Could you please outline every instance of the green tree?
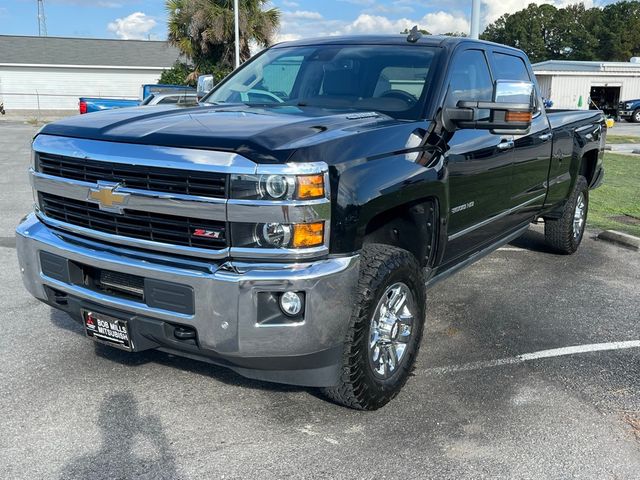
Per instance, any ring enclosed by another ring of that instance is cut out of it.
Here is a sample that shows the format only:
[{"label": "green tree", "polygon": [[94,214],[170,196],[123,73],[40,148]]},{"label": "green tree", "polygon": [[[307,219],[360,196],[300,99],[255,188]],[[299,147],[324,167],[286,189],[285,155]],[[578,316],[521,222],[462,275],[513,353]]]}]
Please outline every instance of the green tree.
[{"label": "green tree", "polygon": [[[187,80],[192,82],[199,73],[211,73],[221,78],[234,68],[234,16],[232,0],[166,0],[166,7],[168,14],[168,41],[177,47],[190,62],[193,68]],[[250,57],[250,45],[255,44],[261,47],[270,46],[279,27],[280,13],[276,8],[266,8],[269,0],[239,0],[240,57],[243,62]]]},{"label": "green tree", "polygon": [[640,53],[640,1],[623,1],[600,8],[585,8],[584,4],[575,4],[559,9],[547,4],[540,5],[530,4],[527,8],[512,14],[505,14],[485,29],[481,38],[519,48],[525,51],[533,62],[555,59],[580,60],[628,61],[630,57]]},{"label": "green tree", "polygon": [[163,70],[158,83],[176,85],[186,85],[195,86],[195,82],[189,80],[188,78],[193,70],[191,66],[183,62],[177,61],[172,67],[171,69]]},{"label": "green tree", "polygon": [[602,9],[602,15],[604,28],[600,32],[601,37],[600,46],[600,55],[602,59],[618,61],[627,61],[633,56],[638,56],[640,53],[640,2],[636,1],[624,1],[608,5]]},{"label": "green tree", "polygon": [[513,14],[505,14],[492,24],[487,27],[481,36],[482,39],[513,46],[522,49],[529,57],[532,62],[538,62],[548,58],[548,46],[551,42],[555,33],[554,18],[557,14],[558,9],[552,5],[546,4],[541,5],[531,4],[526,8]]}]

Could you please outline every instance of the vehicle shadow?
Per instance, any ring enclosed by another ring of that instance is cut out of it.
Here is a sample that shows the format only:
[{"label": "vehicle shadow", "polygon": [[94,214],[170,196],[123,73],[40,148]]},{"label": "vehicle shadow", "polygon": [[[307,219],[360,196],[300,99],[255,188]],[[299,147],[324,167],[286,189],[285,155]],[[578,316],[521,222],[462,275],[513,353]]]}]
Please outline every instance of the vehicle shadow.
[{"label": "vehicle shadow", "polygon": [[530,227],[524,234],[510,242],[509,245],[531,251],[542,253],[560,255],[550,247],[548,245],[545,241],[544,230],[539,227]]},{"label": "vehicle shadow", "polygon": [[84,453],[73,459],[62,467],[60,478],[65,480],[115,478],[135,478],[174,479],[179,478],[174,457],[159,417],[152,414],[141,414],[136,398],[129,392],[110,393],[101,401],[97,421],[101,437],[99,444],[86,446]]},{"label": "vehicle shadow", "polygon": [[266,391],[291,392],[312,390],[307,388],[261,381],[246,378],[227,368],[205,362],[178,356],[155,350],[150,350],[139,352],[126,352],[110,346],[92,342],[91,340],[84,338],[84,331],[81,325],[64,312],[52,308],[50,316],[51,322],[57,327],[77,333],[81,337],[78,341],[86,340],[87,348],[91,348],[92,344],[96,355],[105,360],[130,367],[135,367],[153,363],[208,377],[226,384]]}]

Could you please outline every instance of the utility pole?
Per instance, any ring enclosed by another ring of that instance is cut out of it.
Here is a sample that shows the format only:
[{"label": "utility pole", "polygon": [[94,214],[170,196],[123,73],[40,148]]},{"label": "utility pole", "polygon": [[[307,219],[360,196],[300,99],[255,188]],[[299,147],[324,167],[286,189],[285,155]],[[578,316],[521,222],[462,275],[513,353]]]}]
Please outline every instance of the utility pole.
[{"label": "utility pole", "polygon": [[46,20],[44,8],[44,0],[37,0],[38,22],[38,35],[46,37],[47,33]]},{"label": "utility pole", "polygon": [[475,39],[479,39],[480,21],[480,0],[472,0],[471,24],[470,31],[470,38]]},{"label": "utility pole", "polygon": [[239,23],[239,0],[234,0],[234,19],[235,41],[235,68],[237,69],[240,65],[240,46]]}]

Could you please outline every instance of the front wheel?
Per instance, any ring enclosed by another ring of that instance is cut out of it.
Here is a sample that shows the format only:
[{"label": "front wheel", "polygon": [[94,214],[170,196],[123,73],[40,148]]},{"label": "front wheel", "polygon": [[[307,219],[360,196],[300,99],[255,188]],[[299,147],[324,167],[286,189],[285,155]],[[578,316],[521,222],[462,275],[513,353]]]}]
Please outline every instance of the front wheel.
[{"label": "front wheel", "polygon": [[632,117],[632,121],[635,123],[640,123],[640,109],[638,109],[634,111]]},{"label": "front wheel", "polygon": [[423,273],[415,257],[406,250],[386,245],[371,244],[364,247],[361,257],[360,274],[355,307],[351,318],[343,355],[342,373],[339,385],[323,389],[326,396],[335,402],[351,408],[363,410],[374,410],[383,406],[396,396],[406,382],[413,368],[420,344],[425,319],[425,289]]},{"label": "front wheel", "polygon": [[589,201],[589,192],[588,183],[585,177],[579,175],[574,188],[565,206],[562,217],[558,219],[545,219],[545,240],[550,246],[560,253],[571,254],[575,252],[578,248],[584,235],[587,217]]}]

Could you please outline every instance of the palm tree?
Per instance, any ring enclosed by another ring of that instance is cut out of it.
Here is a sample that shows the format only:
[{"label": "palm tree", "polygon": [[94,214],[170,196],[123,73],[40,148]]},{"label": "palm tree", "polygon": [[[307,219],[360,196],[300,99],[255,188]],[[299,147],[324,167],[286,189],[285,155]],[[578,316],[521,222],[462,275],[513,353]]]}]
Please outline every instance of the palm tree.
[{"label": "palm tree", "polygon": [[[166,0],[166,8],[168,12],[168,40],[193,62],[195,69],[191,75],[195,76],[214,65],[223,70],[230,71],[234,65],[234,23],[233,0]],[[271,44],[279,27],[280,11],[276,8],[264,9],[269,0],[239,0],[240,61],[246,61],[250,56],[250,45],[254,43],[262,48]]]}]

